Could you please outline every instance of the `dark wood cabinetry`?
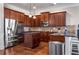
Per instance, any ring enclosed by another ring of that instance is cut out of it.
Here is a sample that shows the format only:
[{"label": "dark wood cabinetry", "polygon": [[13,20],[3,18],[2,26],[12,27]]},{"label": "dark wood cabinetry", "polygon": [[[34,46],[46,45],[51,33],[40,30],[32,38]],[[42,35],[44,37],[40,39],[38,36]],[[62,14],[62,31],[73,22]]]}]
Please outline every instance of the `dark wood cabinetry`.
[{"label": "dark wood cabinetry", "polygon": [[65,18],[66,20],[65,13],[67,12],[58,12],[60,13],[55,13],[54,16],[56,17],[54,17],[56,21],[56,26],[65,26]]},{"label": "dark wood cabinetry", "polygon": [[35,27],[39,27],[41,24],[40,23],[41,15],[36,15],[36,19],[34,19],[34,21]]},{"label": "dark wood cabinetry", "polygon": [[24,17],[24,13],[23,13],[16,11],[6,8],[4,8],[4,18],[8,18],[12,20],[15,20],[19,23],[23,23],[23,25],[25,21]]},{"label": "dark wood cabinetry", "polygon": [[55,13],[51,13],[50,16],[49,25],[52,26],[65,26],[66,22],[66,12],[59,12]]},{"label": "dark wood cabinetry", "polygon": [[24,17],[24,13],[20,13],[20,22],[24,24],[25,20]]},{"label": "dark wood cabinetry", "polygon": [[10,12],[8,8],[4,8],[4,18],[8,18],[9,20],[10,16]]},{"label": "dark wood cabinetry", "polygon": [[34,48],[38,46],[40,42],[39,35],[39,33],[25,33],[24,36],[24,44],[25,46],[30,48]]},{"label": "dark wood cabinetry", "polygon": [[42,12],[41,15],[41,20],[42,22],[47,21],[48,21],[50,17],[50,13],[48,12]]},{"label": "dark wood cabinetry", "polygon": [[63,35],[50,35],[50,41],[54,41],[65,42],[65,36]]},{"label": "dark wood cabinetry", "polygon": [[25,24],[25,15],[24,14],[20,12],[16,12],[17,16],[15,17],[17,17],[16,21],[19,23]]},{"label": "dark wood cabinetry", "polygon": [[49,40],[49,32],[41,32],[40,35],[40,40],[44,42],[48,42]]},{"label": "dark wood cabinetry", "polygon": [[49,24],[49,26],[55,26],[55,21],[54,14],[51,13],[50,16],[50,18],[48,22]]},{"label": "dark wood cabinetry", "polygon": [[66,24],[66,12],[62,12],[52,13],[46,12],[42,12],[41,15],[36,15],[36,19],[30,18],[26,15],[27,16],[23,15],[25,14],[17,11],[16,11],[6,8],[4,8],[4,17],[7,18],[15,20],[19,23],[23,23],[25,25],[33,27],[37,27],[41,26],[43,22],[48,22],[49,26],[65,26]]}]

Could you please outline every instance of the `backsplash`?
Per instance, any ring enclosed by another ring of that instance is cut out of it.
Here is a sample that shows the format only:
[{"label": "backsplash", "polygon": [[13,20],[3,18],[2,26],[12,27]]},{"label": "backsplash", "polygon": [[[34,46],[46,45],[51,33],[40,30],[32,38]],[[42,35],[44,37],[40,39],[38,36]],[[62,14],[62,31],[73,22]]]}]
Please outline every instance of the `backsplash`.
[{"label": "backsplash", "polygon": [[[30,27],[30,30],[28,31],[46,31],[53,32],[57,32],[64,33],[65,29],[65,27]],[[67,28],[68,34],[75,34],[76,28],[76,26],[74,25],[67,25],[66,28]]]},{"label": "backsplash", "polygon": [[76,26],[74,25],[68,25],[65,27],[29,27],[29,31],[47,31],[51,32],[55,32],[59,33],[57,32],[64,33],[66,27],[67,29],[68,34],[76,34]]}]

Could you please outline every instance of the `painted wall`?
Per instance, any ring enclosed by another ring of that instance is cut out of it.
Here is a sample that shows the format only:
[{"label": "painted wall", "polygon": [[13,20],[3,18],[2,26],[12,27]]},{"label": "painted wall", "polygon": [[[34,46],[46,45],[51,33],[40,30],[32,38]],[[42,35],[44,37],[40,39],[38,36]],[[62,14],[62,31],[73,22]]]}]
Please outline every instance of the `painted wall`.
[{"label": "painted wall", "polygon": [[3,49],[4,49],[4,20],[3,17],[4,19],[3,13],[4,15],[3,5],[4,4],[0,3],[0,50]]}]

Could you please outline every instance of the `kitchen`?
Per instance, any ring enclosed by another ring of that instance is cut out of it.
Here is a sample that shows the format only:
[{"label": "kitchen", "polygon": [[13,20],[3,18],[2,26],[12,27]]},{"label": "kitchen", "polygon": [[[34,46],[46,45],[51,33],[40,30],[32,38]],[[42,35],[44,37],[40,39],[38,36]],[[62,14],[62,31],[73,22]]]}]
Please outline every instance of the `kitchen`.
[{"label": "kitchen", "polygon": [[[18,54],[23,55],[79,55],[79,47],[78,34],[79,36],[78,31],[79,33],[78,28],[79,28],[78,26],[79,22],[78,24],[78,18],[79,12],[77,12],[79,9],[79,4],[77,3],[56,3],[58,4],[50,3],[5,3],[4,6],[4,13],[5,29],[5,41],[4,39],[5,43],[5,54],[8,55],[20,55]],[[77,52],[74,52],[73,54],[73,48],[74,50],[73,46],[76,45],[76,47],[75,47]],[[76,21],[76,25],[75,23]],[[75,19],[77,20],[74,20]]]}]

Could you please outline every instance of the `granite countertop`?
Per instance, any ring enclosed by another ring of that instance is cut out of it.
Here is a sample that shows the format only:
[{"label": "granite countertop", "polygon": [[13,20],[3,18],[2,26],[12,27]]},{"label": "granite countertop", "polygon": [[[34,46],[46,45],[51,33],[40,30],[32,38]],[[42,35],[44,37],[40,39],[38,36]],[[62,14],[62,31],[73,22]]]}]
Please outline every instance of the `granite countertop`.
[{"label": "granite countertop", "polygon": [[58,35],[62,36],[73,37],[78,37],[74,34],[70,34],[58,33],[53,33],[49,35]]},{"label": "granite countertop", "polygon": [[24,32],[24,34],[30,34],[39,33],[41,32],[35,31],[30,31],[28,32]]}]

